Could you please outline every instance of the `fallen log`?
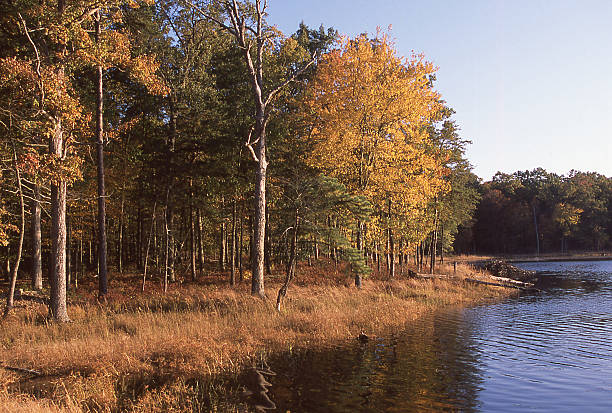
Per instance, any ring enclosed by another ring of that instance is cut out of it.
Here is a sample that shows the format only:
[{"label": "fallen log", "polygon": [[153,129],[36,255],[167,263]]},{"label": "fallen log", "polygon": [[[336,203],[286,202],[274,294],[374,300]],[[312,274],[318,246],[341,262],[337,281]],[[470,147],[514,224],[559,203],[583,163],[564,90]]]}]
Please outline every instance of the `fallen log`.
[{"label": "fallen log", "polygon": [[2,368],[6,370],[12,371],[20,373],[29,374],[36,376],[40,376],[44,375],[41,372],[34,370],[24,368],[9,366],[4,365],[0,365],[0,368]]},{"label": "fallen log", "polygon": [[491,276],[491,280],[492,279],[496,281],[509,283],[528,288],[534,287],[534,284],[532,283],[520,281],[509,278],[503,277]]},{"label": "fallen log", "polygon": [[425,279],[447,279],[451,280],[468,282],[472,283],[503,287],[517,289],[524,291],[540,291],[534,287],[534,284],[522,282],[501,277],[490,277],[498,282],[489,281],[471,278],[463,278],[456,276],[441,274],[426,274],[414,273],[413,277]]}]

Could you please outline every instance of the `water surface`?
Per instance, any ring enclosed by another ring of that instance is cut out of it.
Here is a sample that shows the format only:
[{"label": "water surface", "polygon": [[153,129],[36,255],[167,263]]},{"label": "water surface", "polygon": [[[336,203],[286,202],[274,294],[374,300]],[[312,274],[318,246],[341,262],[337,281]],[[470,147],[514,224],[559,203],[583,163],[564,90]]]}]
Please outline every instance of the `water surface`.
[{"label": "water surface", "polygon": [[373,339],[364,343],[352,340],[340,346],[320,351],[303,350],[269,359],[269,366],[277,375],[266,378],[271,384],[268,395],[280,412],[394,412],[417,411],[511,412],[612,412],[612,261],[524,263],[520,267],[543,272],[543,293],[524,295],[495,304],[460,310],[451,310],[428,316],[395,336]]}]

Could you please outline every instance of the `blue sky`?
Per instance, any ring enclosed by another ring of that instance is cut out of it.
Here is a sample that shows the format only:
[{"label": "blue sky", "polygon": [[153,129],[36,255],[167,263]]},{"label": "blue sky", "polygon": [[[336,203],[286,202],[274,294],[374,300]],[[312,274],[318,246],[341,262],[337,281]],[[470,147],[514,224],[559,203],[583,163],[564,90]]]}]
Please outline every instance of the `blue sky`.
[{"label": "blue sky", "polygon": [[334,26],[340,33],[352,36],[363,32],[376,33],[376,27],[387,28],[390,24],[397,48],[402,55],[409,55],[413,51],[424,53],[428,59],[438,66],[437,89],[456,112],[455,118],[462,130],[463,137],[472,141],[467,153],[477,175],[488,181],[496,171],[510,172],[541,167],[555,173],[566,173],[571,169],[594,171],[612,177],[612,44],[612,0],[483,0],[375,1],[321,0],[299,1],[269,0],[269,21],[287,34],[294,32],[301,20],[313,28]]}]

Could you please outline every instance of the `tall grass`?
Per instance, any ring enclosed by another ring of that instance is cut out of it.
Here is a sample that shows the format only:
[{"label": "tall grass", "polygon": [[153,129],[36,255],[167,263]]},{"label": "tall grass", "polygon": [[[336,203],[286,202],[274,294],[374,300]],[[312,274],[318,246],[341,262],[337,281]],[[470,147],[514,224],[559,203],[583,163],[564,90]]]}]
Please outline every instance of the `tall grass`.
[{"label": "tall grass", "polygon": [[[281,312],[275,311],[274,282],[268,284],[268,300],[251,297],[245,284],[232,289],[218,284],[175,285],[167,295],[155,288],[144,294],[127,281],[115,284],[115,293],[106,305],[100,305],[88,294],[74,296],[68,310],[73,322],[65,325],[46,322],[47,308],[37,303],[20,304],[11,317],[0,324],[0,364],[32,369],[42,372],[42,377],[30,378],[25,374],[0,369],[0,407],[6,411],[164,411],[186,407],[200,399],[193,395],[194,383],[212,383],[212,377],[237,375],[241,368],[252,363],[264,352],[282,352],[295,347],[313,347],[357,336],[362,331],[370,335],[381,335],[410,323],[423,314],[450,305],[469,305],[506,296],[510,292],[498,288],[437,280],[369,280],[361,290],[356,290],[341,273],[330,270],[329,282],[310,285],[307,274],[291,289]],[[460,267],[462,274],[472,271],[467,267]]]}]

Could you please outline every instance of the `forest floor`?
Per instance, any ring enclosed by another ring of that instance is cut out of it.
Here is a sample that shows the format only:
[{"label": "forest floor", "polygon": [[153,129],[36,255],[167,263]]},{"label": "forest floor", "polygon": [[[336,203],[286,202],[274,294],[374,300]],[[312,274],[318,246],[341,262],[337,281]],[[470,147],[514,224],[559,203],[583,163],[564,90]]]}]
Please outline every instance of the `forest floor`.
[{"label": "forest floor", "polygon": [[[68,311],[72,321],[63,325],[48,321],[46,305],[34,301],[18,300],[16,307],[0,326],[0,412],[160,411],[235,411],[219,404],[228,391],[223,383],[234,382],[242,370],[272,353],[282,353],[297,347],[312,348],[358,337],[362,331],[371,336],[384,335],[405,328],[424,314],[451,306],[467,306],[498,300],[517,293],[511,289],[461,282],[461,277],[488,277],[464,264],[457,265],[458,280],[416,279],[401,275],[390,281],[385,274],[371,274],[360,291],[352,287],[352,276],[327,262],[311,266],[299,266],[295,283],[291,286],[281,312],[275,310],[276,294],[281,283],[281,273],[267,277],[267,299],[251,297],[249,279],[232,288],[227,285],[227,274],[209,273],[197,280],[172,283],[165,294],[158,280],[147,284],[145,293],[141,291],[141,275],[136,273],[120,275],[111,274],[110,292],[106,303],[98,303],[95,295],[97,279],[89,276],[80,283],[77,291],[70,291]],[[452,274],[452,264],[435,272]],[[29,369],[38,373],[10,370],[5,367]]]}]

